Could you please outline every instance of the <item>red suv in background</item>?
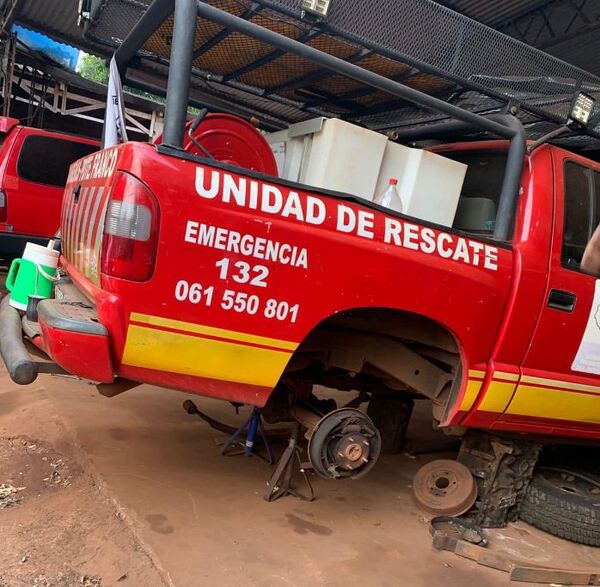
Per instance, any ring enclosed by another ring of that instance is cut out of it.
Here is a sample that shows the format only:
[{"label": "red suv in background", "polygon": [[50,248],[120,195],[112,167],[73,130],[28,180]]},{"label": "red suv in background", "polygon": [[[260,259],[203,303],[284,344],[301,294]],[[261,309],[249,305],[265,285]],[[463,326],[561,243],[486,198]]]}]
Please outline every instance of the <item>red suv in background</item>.
[{"label": "red suv in background", "polygon": [[72,162],[98,150],[99,143],[91,139],[23,126],[14,118],[0,117],[0,257],[8,258],[20,256],[27,241],[43,244],[56,233],[60,224],[60,214],[63,192],[69,168]]}]

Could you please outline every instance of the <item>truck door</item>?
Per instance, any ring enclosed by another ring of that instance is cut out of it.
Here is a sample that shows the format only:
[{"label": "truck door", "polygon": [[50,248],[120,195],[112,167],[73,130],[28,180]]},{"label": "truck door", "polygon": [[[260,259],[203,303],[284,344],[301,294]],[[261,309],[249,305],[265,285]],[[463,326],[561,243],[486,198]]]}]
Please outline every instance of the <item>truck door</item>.
[{"label": "truck door", "polygon": [[51,237],[59,227],[62,196],[70,164],[74,161],[95,151],[99,147],[91,141],[76,141],[37,129],[23,128],[20,132],[10,153],[10,159],[7,165],[3,188],[6,194],[7,224],[12,225],[12,232],[30,236]]},{"label": "truck door", "polygon": [[548,279],[545,297],[531,342],[522,364],[522,375],[511,402],[499,422],[518,424],[530,429],[538,428],[540,432],[566,432],[593,437],[600,436],[600,290],[598,277],[584,273],[580,265],[584,250],[600,220],[600,165],[557,148],[553,148],[554,184],[554,218]]}]

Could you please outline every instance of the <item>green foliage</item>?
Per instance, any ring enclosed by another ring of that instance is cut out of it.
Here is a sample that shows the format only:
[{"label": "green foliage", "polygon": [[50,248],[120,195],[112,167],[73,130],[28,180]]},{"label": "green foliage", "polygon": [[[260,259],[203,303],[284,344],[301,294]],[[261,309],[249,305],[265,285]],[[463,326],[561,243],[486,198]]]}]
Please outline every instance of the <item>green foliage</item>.
[{"label": "green foliage", "polygon": [[79,63],[78,72],[83,78],[102,84],[107,85],[109,77],[109,69],[103,58],[88,54],[83,56]]},{"label": "green foliage", "polygon": [[[90,54],[86,54],[80,59],[77,71],[83,78],[108,86],[109,74],[109,68],[104,59]],[[132,94],[163,105],[165,104],[165,99],[145,91],[135,88],[130,87],[125,85],[123,89],[126,93]],[[199,113],[199,109],[190,107],[189,112],[193,114]]]}]

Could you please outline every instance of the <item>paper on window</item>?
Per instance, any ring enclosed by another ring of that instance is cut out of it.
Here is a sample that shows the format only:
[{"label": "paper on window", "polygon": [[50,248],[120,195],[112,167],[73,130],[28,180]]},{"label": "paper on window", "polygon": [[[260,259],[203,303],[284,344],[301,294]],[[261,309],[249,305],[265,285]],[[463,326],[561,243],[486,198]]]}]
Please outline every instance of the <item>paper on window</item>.
[{"label": "paper on window", "polygon": [[596,280],[594,296],[587,325],[579,348],[572,365],[571,370],[576,371],[593,374],[600,374],[600,280]]}]

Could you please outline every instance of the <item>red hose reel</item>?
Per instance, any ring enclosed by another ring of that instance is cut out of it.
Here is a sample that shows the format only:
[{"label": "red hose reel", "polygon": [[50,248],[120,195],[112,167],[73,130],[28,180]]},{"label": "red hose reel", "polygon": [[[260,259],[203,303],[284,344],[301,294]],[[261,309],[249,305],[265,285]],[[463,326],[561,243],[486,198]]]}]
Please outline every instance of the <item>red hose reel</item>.
[{"label": "red hose reel", "polygon": [[[208,113],[194,132],[193,136],[216,161],[277,177],[278,173],[276,161],[270,146],[263,136],[253,125],[241,118],[233,115],[221,113]],[[203,157],[207,156],[194,143],[190,138],[188,132],[194,121],[190,120],[186,124],[186,130],[183,145],[184,151]],[[155,140],[155,144],[162,144],[162,134]]]}]

